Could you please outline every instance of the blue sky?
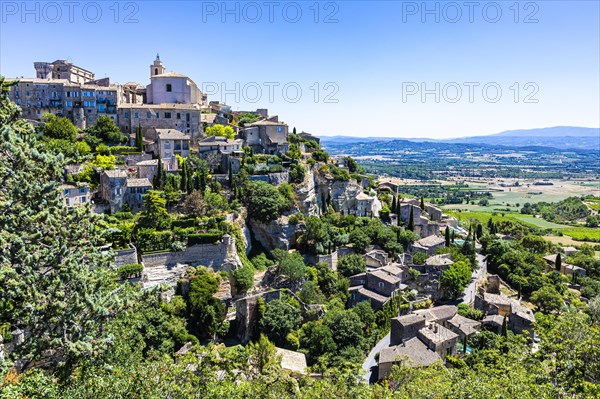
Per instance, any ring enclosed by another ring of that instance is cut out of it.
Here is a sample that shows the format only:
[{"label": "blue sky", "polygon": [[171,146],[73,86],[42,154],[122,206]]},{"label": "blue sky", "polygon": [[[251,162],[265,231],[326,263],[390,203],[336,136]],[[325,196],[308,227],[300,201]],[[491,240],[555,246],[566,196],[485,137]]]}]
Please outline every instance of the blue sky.
[{"label": "blue sky", "polygon": [[471,9],[463,2],[349,1],[327,2],[258,1],[254,2],[163,2],[157,1],[123,2],[80,2],[71,10],[68,2],[28,2],[25,10],[20,2],[2,1],[0,37],[0,73],[6,76],[34,76],[33,62],[65,58],[96,73],[97,77],[109,76],[113,82],[137,81],[144,85],[149,84],[149,66],[158,52],[167,69],[188,75],[202,88],[211,89],[210,99],[223,100],[237,110],[265,108],[292,126],[320,135],[423,137],[442,138],[495,133],[505,130],[563,125],[600,127],[600,10],[598,1],[486,2],[474,1]]}]

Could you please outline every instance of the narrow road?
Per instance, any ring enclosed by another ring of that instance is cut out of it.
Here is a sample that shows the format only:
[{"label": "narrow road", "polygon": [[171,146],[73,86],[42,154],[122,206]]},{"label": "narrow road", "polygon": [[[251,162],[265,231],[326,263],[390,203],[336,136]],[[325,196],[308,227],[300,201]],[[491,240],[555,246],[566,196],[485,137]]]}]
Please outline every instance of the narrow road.
[{"label": "narrow road", "polygon": [[378,380],[377,366],[377,362],[375,359],[375,355],[380,352],[384,348],[390,346],[390,333],[389,333],[377,343],[371,351],[365,360],[362,366],[363,370],[367,373],[363,377],[364,380],[369,383],[374,383]]},{"label": "narrow road", "polygon": [[487,273],[487,263],[484,256],[478,253],[476,256],[477,257],[478,267],[475,271],[473,271],[471,283],[466,287],[464,294],[461,301],[470,305],[472,305],[474,301],[474,296],[476,292],[476,287],[478,282],[482,281],[485,277]]}]

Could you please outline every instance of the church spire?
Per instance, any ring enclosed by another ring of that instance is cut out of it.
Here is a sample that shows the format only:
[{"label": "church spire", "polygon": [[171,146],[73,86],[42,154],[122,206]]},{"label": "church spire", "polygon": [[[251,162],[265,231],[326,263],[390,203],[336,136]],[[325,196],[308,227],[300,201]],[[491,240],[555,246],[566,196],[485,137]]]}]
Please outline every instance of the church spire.
[{"label": "church spire", "polygon": [[159,61],[160,61],[160,58],[158,53],[157,52],[156,60]]}]

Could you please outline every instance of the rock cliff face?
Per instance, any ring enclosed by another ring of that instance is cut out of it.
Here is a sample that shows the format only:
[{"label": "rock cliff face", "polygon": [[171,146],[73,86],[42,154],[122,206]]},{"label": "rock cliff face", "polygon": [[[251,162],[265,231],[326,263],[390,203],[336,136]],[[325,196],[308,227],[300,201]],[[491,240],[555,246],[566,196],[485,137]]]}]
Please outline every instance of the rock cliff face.
[{"label": "rock cliff face", "polygon": [[271,251],[277,248],[288,250],[295,243],[296,235],[296,226],[288,224],[288,217],[283,216],[278,219],[269,223],[265,223],[249,218],[247,222],[256,240],[267,250]]},{"label": "rock cliff face", "polygon": [[359,216],[378,216],[378,212],[382,207],[381,203],[376,196],[368,196],[363,193],[363,187],[354,178],[347,181],[336,181],[329,173],[320,171],[319,168],[323,164],[316,164],[307,171],[304,180],[296,189],[297,198],[300,210],[310,215],[319,215],[325,210],[329,203],[333,206],[334,210],[343,214],[355,214]]}]

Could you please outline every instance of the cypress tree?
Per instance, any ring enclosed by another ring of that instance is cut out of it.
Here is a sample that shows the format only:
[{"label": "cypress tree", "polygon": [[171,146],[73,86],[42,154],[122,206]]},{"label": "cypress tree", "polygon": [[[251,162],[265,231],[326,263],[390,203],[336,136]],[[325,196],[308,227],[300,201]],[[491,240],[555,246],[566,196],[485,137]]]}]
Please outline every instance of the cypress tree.
[{"label": "cypress tree", "polygon": [[421,197],[420,202],[420,206],[421,210],[425,210],[425,206],[424,199],[425,198]]},{"label": "cypress tree", "polygon": [[187,183],[188,175],[187,168],[188,170],[187,162],[184,160],[182,163],[181,176],[181,180],[180,187],[181,191],[186,192],[187,192]]},{"label": "cypress tree", "polygon": [[480,224],[477,225],[476,234],[476,239],[480,239],[482,237],[483,233],[483,226]]},{"label": "cypress tree", "polygon": [[163,185],[163,170],[162,159],[159,157],[158,161],[157,170],[154,176],[153,181],[153,185],[155,189],[161,189]]},{"label": "cypress tree", "polygon": [[408,228],[410,231],[414,231],[414,210],[412,206],[411,207],[410,215],[409,217]]},{"label": "cypress tree", "polygon": [[450,230],[448,226],[446,226],[445,233],[445,246],[448,247],[450,246]]},{"label": "cypress tree", "polygon": [[555,267],[556,271],[560,272],[562,267],[562,262],[561,255],[562,254],[558,253],[556,259]]},{"label": "cypress tree", "polygon": [[297,134],[296,131],[296,127],[293,128],[293,133],[294,135]]},{"label": "cypress tree", "polygon": [[187,181],[187,190],[188,194],[191,194],[193,192],[194,188],[193,176],[193,172],[190,166],[188,164],[187,171],[188,176]]},{"label": "cypress tree", "polygon": [[194,180],[193,185],[195,190],[200,190],[200,176],[199,172],[196,172],[194,175]]},{"label": "cypress tree", "polygon": [[394,196],[393,196],[391,204],[391,211],[392,213],[396,213],[397,203],[396,197]]},{"label": "cypress tree", "polygon": [[502,335],[505,337],[507,337],[508,333],[508,323],[507,316],[504,316],[502,328]]},{"label": "cypress tree", "polygon": [[452,230],[451,241],[453,244],[455,241],[455,230]]},{"label": "cypress tree", "polygon": [[229,164],[228,177],[230,187],[234,186],[233,185],[233,174],[232,167],[232,163],[230,160]]},{"label": "cypress tree", "polygon": [[143,138],[141,124],[140,124],[136,130],[136,144],[138,151],[143,153]]}]

